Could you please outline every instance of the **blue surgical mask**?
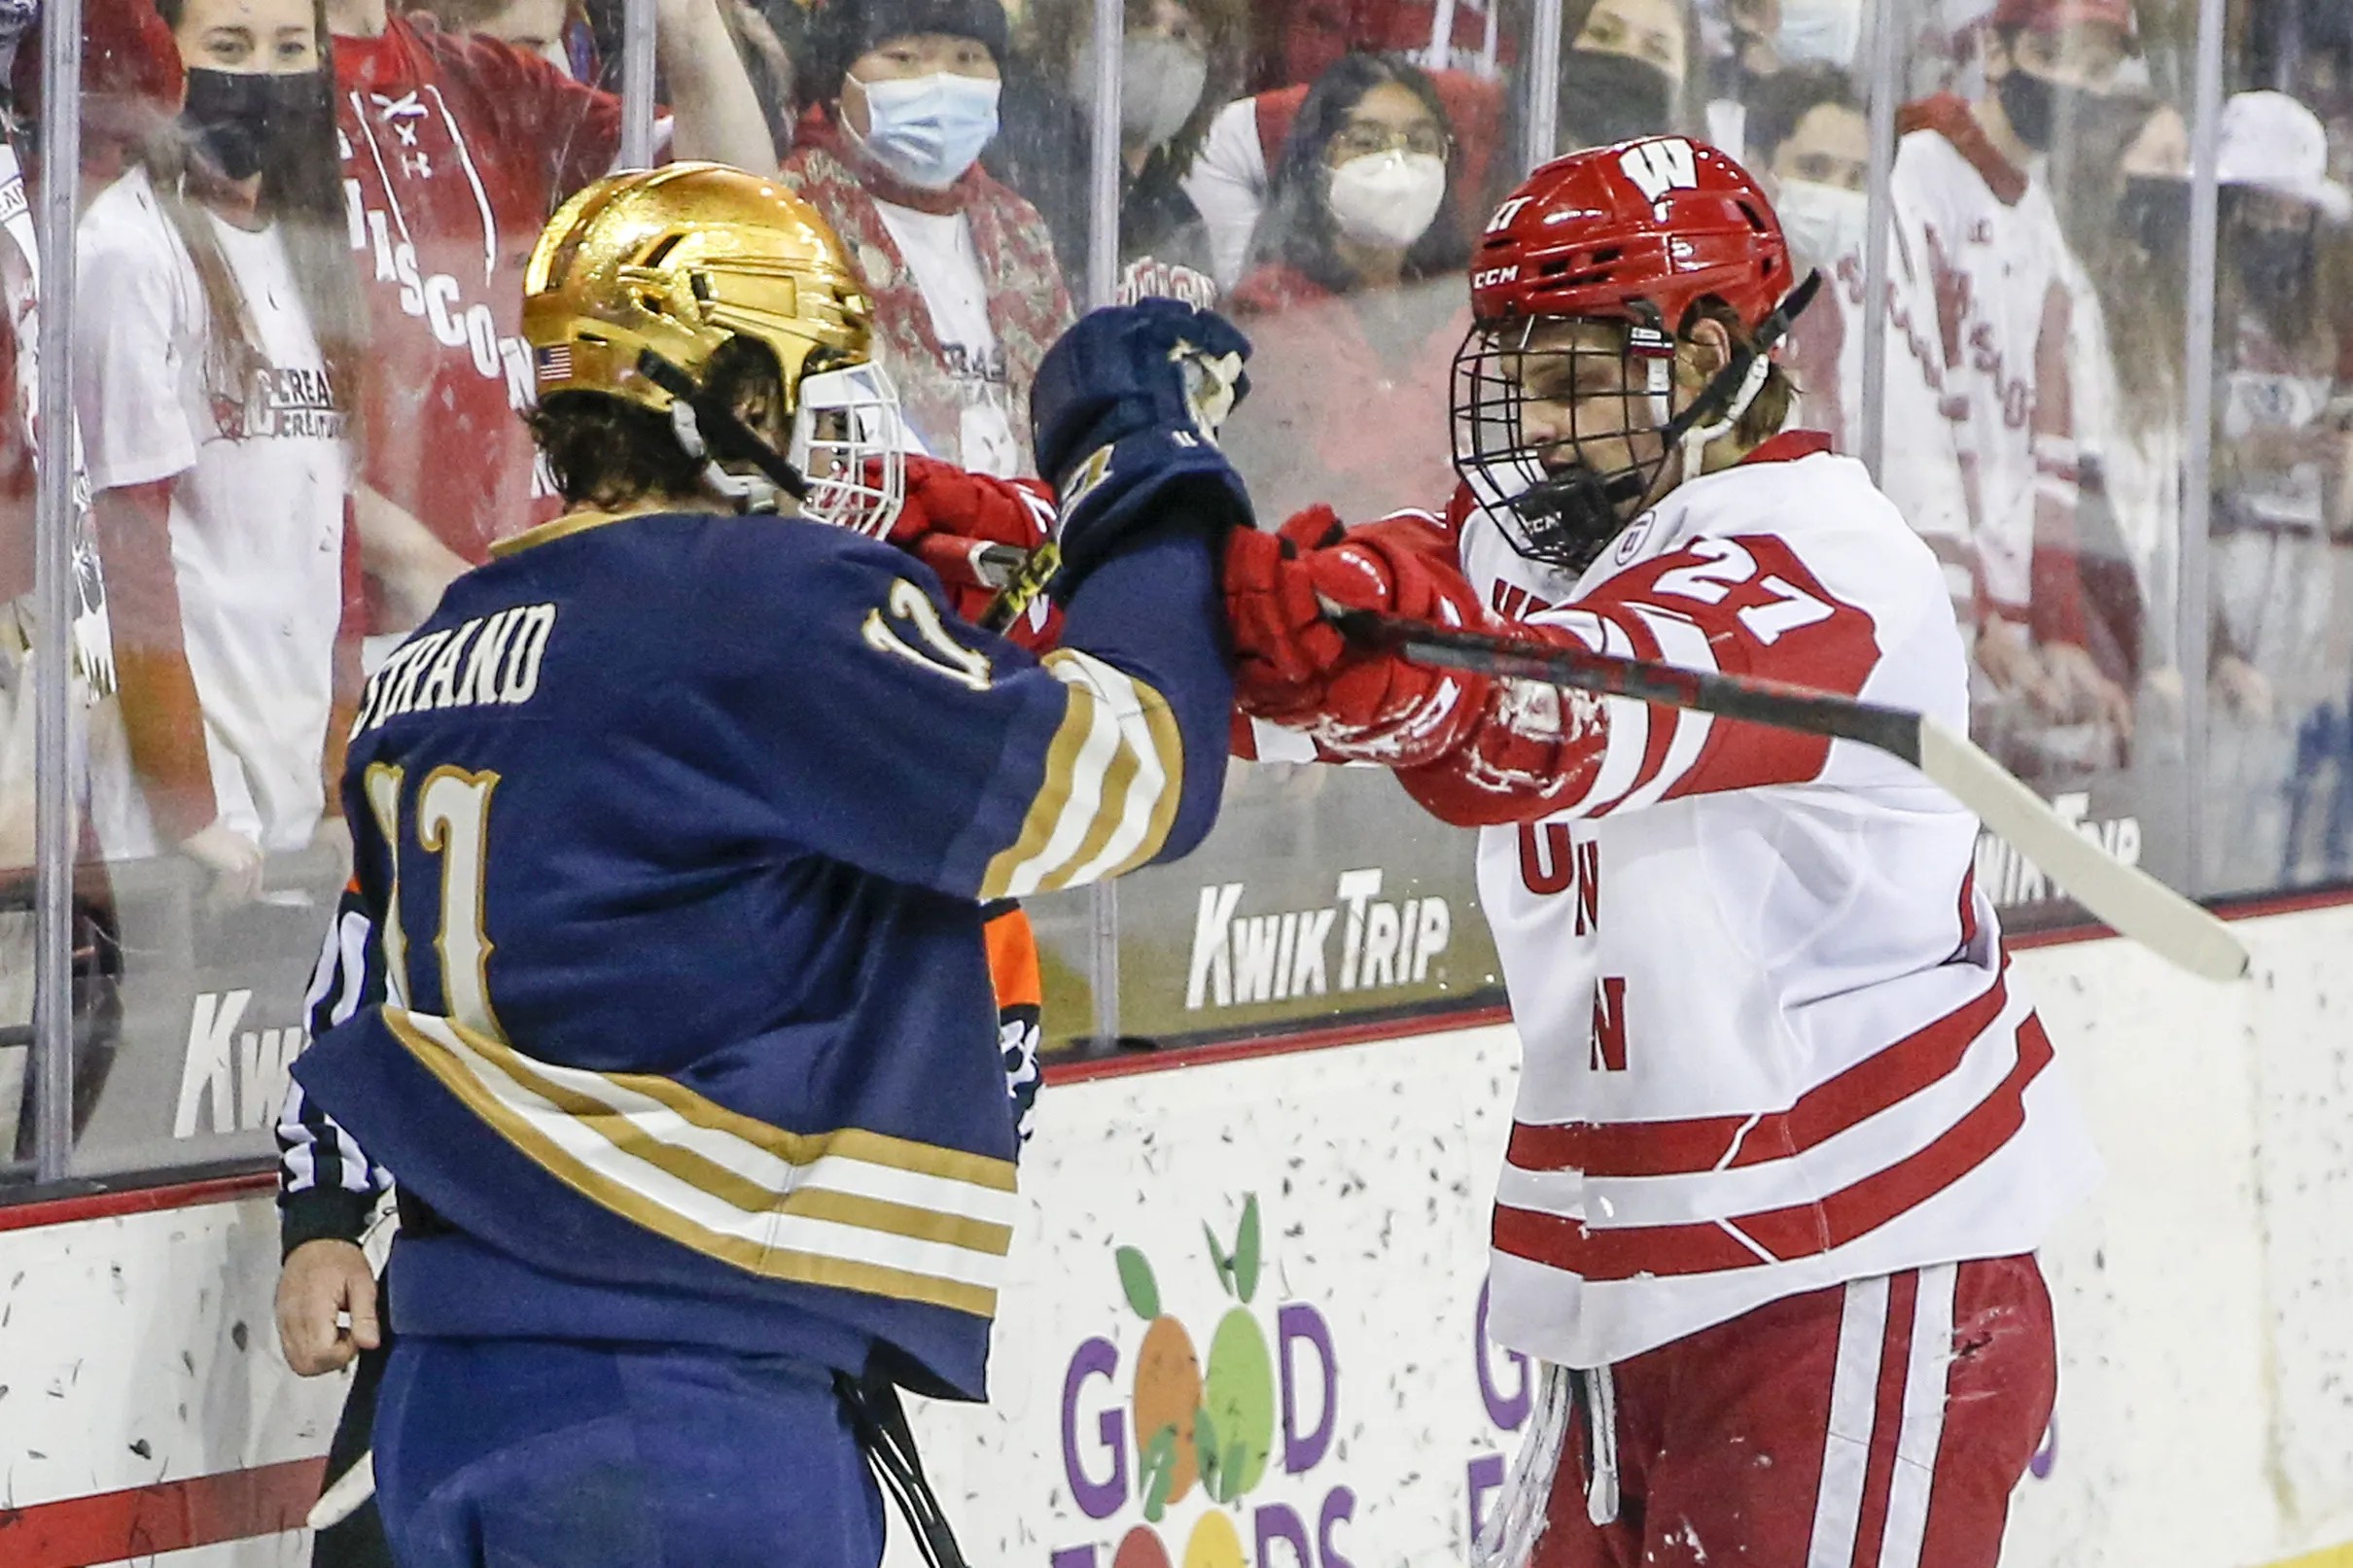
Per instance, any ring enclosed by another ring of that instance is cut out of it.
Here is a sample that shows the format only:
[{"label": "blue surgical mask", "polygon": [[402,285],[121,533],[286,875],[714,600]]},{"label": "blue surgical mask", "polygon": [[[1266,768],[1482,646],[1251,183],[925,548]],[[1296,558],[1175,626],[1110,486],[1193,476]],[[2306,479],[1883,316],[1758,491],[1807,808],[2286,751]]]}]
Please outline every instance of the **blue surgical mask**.
[{"label": "blue surgical mask", "polygon": [[860,83],[866,100],[870,129],[856,139],[873,159],[896,178],[920,190],[941,191],[956,183],[998,131],[999,81],[946,73],[937,73],[918,78]]}]

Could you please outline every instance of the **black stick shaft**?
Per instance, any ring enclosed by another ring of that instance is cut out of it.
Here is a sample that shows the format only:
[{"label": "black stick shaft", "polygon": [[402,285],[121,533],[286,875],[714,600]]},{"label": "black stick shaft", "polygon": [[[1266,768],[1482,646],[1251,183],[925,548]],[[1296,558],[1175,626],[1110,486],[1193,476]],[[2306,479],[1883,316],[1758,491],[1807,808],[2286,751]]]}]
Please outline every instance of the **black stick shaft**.
[{"label": "black stick shaft", "polygon": [[1703,672],[1514,638],[1453,629],[1369,611],[1348,611],[1335,621],[1351,640],[1397,650],[1414,662],[1544,683],[1710,714],[1777,728],[1847,740],[1874,747],[1917,768],[1921,759],[1920,714],[1761,679]]}]

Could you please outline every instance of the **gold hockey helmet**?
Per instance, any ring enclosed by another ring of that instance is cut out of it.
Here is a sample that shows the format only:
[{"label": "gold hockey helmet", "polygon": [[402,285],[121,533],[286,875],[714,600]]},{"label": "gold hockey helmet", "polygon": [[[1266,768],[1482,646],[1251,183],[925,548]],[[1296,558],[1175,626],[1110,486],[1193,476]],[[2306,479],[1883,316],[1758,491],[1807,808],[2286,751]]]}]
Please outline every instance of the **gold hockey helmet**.
[{"label": "gold hockey helmet", "polygon": [[594,391],[668,415],[679,400],[640,368],[643,355],[652,352],[699,384],[720,345],[741,334],[768,346],[778,362],[793,432],[787,456],[811,481],[805,510],[877,536],[888,531],[902,492],[901,429],[889,378],[870,360],[872,307],[832,231],[814,207],[775,180],[713,162],[681,162],[598,180],[569,199],[544,228],[525,267],[523,326],[542,396]]}]

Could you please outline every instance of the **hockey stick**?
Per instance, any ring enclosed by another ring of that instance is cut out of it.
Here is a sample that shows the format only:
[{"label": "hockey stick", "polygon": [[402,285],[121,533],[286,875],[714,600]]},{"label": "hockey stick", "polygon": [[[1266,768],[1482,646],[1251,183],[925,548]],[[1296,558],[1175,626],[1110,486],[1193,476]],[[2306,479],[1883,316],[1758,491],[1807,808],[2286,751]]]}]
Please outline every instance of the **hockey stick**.
[{"label": "hockey stick", "polygon": [[375,1481],[371,1449],[363,1453],[346,1472],[325,1490],[306,1517],[305,1523],[313,1532],[328,1529],[351,1516],[374,1495]]},{"label": "hockey stick", "polygon": [[1362,644],[1393,649],[1415,662],[1627,698],[1871,746],[1914,767],[2024,854],[2098,919],[2181,967],[2205,978],[2230,981],[2248,974],[2250,956],[2227,924],[2154,878],[2100,850],[1979,747],[1923,714],[1766,679],[1704,672],[1450,628],[1366,611],[1348,611],[1334,618],[1345,635]]}]

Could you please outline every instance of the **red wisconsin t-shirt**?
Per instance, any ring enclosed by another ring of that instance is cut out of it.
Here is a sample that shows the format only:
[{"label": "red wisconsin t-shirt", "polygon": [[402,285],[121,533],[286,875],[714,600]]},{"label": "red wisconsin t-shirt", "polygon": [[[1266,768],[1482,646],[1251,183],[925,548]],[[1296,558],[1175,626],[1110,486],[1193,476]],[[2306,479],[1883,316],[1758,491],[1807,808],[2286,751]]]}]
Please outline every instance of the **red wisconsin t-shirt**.
[{"label": "red wisconsin t-shirt", "polygon": [[365,444],[362,476],[471,562],[486,560],[489,543],[553,515],[555,502],[519,413],[534,402],[531,356],[519,334],[522,269],[543,226],[565,196],[611,169],[617,156],[620,121],[618,98],[578,84],[544,60],[495,41],[445,34],[394,17],[379,39],[335,39],[340,150],[352,244],[369,299],[373,336],[362,410]]}]

